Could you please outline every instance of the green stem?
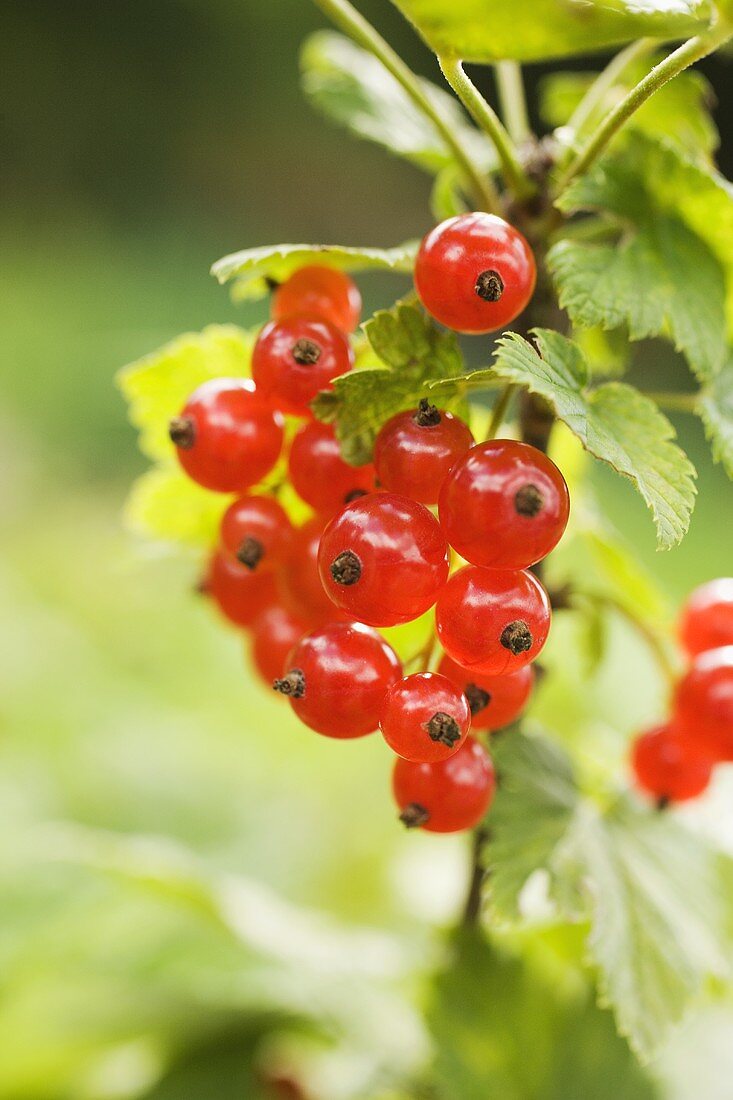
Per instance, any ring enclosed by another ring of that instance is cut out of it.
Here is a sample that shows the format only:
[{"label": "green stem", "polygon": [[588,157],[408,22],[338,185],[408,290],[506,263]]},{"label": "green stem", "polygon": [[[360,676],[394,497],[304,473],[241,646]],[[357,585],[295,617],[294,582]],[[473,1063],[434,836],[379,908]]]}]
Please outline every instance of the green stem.
[{"label": "green stem", "polygon": [[570,132],[573,141],[596,109],[602,105],[608,92],[612,89],[626,68],[634,61],[648,53],[654,47],[654,41],[650,39],[640,39],[619,52],[598,75],[571,116],[565,128]]},{"label": "green stem", "polygon": [[672,659],[662,637],[620,600],[604,593],[590,593],[583,591],[582,596],[598,604],[614,611],[628,622],[634,629],[646,642],[656,661],[658,667],[663,677],[669,684],[673,685],[678,677],[678,671]]},{"label": "green stem", "polygon": [[529,122],[525,92],[521,69],[516,61],[499,61],[496,66],[496,77],[501,113],[510,136],[516,144],[522,144],[531,138],[531,128]]},{"label": "green stem", "polygon": [[673,412],[696,413],[699,399],[699,395],[694,393],[652,392],[642,391],[644,395],[652,400],[662,408]]},{"label": "green stem", "polygon": [[557,183],[557,193],[562,192],[575,177],[589,169],[602,153],[615,135],[632,114],[637,110],[658,90],[674,77],[699,60],[711,53],[730,37],[733,31],[727,23],[721,22],[707,34],[690,39],[656,66],[610,111],[572,161]]},{"label": "green stem", "polygon": [[485,132],[495,145],[507,185],[519,199],[529,198],[536,189],[525,173],[519,160],[516,148],[498,116],[467,76],[459,59],[439,56],[438,60],[445,78],[477,125]]},{"label": "green stem", "polygon": [[507,383],[500,393],[492,411],[492,415],[487,432],[486,439],[490,440],[496,437],[506,416],[507,410],[516,388],[515,383]]},{"label": "green stem", "polygon": [[415,105],[429,118],[458,163],[475,193],[476,199],[490,211],[499,209],[499,198],[490,180],[478,169],[467,149],[452,127],[443,117],[426,94],[419,80],[399,56],[348,0],[313,0],[317,5],[331,20],[339,28],[361,46],[376,56],[399,83]]}]

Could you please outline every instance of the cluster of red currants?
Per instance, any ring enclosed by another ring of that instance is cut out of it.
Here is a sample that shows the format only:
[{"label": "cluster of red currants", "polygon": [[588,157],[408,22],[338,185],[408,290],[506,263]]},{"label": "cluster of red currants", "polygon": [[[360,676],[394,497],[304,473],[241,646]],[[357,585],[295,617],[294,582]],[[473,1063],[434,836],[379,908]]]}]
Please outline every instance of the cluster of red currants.
[{"label": "cluster of red currants", "polygon": [[670,721],[640,735],[633,744],[632,765],[638,785],[662,804],[693,799],[707,789],[715,763],[733,761],[733,578],[720,578],[702,585],[693,591],[683,608],[679,623],[680,642],[689,660],[688,668],[674,688]]},{"label": "cluster of red currants", "polygon": [[[360,293],[348,276],[325,267],[302,267],[274,291],[271,320],[261,331],[253,351],[253,381],[218,379],[200,387],[169,426],[182,466],[193,479],[212,490],[239,494],[222,517],[219,546],[211,561],[206,588],[227,618],[250,631],[256,669],[288,700],[303,723],[326,737],[358,738],[379,728],[397,757],[392,784],[403,822],[440,833],[473,827],[485,813],[495,788],[490,756],[469,730],[495,730],[512,722],[525,707],[532,688],[532,662],[547,640],[551,611],[546,591],[530,569],[554,548],[566,527],[569,509],[568,489],[559,470],[544,453],[512,439],[476,443],[465,422],[425,400],[385,422],[376,440],[373,463],[355,468],[344,461],[332,428],[312,420],[310,401],[353,365],[349,335],[359,321]],[[526,305],[534,286],[534,261],[524,238],[500,219],[478,214],[445,222],[424,239],[416,266],[416,286],[425,306],[439,320],[461,331],[486,331],[506,324]],[[435,606],[436,633],[443,652],[436,670],[404,675],[399,658],[378,629],[413,621]],[[283,415],[301,418],[287,455],[291,485],[315,515],[295,530],[277,498],[247,492],[272,469],[283,450]],[[451,548],[467,563],[451,574]]]}]

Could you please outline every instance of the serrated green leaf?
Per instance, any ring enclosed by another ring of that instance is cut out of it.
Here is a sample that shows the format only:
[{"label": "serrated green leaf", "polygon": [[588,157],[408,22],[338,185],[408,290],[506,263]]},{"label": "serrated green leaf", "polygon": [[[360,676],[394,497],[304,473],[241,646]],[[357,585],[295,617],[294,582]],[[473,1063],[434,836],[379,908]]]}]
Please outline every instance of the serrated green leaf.
[{"label": "serrated green leaf", "polygon": [[[656,92],[628,119],[627,126],[630,130],[638,130],[655,138],[662,136],[690,153],[702,153],[709,157],[719,145],[719,134],[710,113],[714,98],[710,84],[699,71],[687,71],[679,75]],[[540,108],[543,119],[552,127],[560,127],[566,124],[597,75],[593,73],[557,72],[544,78],[540,87]],[[655,62],[661,60],[661,54],[657,58],[647,57],[627,67],[613,87],[609,89],[584,124],[584,132],[592,132],[594,127],[649,70]]]},{"label": "serrated green leaf", "polygon": [[628,134],[619,151],[607,156],[592,170],[574,181],[557,202],[566,214],[589,209],[601,213],[619,230],[620,240],[613,245],[563,240],[552,246],[547,261],[556,282],[561,301],[576,325],[614,328],[625,322],[633,339],[666,334],[687,357],[692,368],[703,381],[715,375],[727,357],[726,302],[728,331],[733,332],[733,187],[710,166],[685,156],[679,148],[636,132]]},{"label": "serrated green leaf", "polygon": [[221,516],[233,497],[205,490],[176,468],[157,466],[147,471],[133,483],[125,505],[124,518],[129,528],[138,535],[208,550],[216,543]]},{"label": "serrated green leaf", "polygon": [[392,0],[438,55],[459,57],[469,62],[485,63],[505,59],[525,61],[544,60],[597,50],[642,37],[675,38],[687,37],[705,29],[712,13],[710,4],[705,0],[610,0],[523,0],[520,14],[512,0]]},{"label": "serrated green leaf", "polygon": [[355,465],[370,461],[376,434],[387,419],[398,412],[416,405],[425,394],[428,381],[461,371],[462,357],[455,334],[438,328],[419,306],[399,302],[393,309],[378,312],[364,327],[372,349],[383,366],[356,369],[336,379],[332,390],[319,395],[311,405],[317,419],[334,424],[345,459]]},{"label": "serrated green leaf", "polygon": [[204,382],[217,377],[240,377],[249,375],[252,349],[256,335],[232,325],[211,325],[201,332],[182,335],[156,351],[121,369],[115,381],[129,404],[129,418],[140,434],[139,446],[142,452],[154,460],[172,460],[173,450],[168,434],[168,422],[179,413],[191,393]]},{"label": "serrated green leaf", "polygon": [[308,264],[319,264],[347,271],[384,270],[408,274],[412,272],[419,241],[410,241],[390,249],[342,246],[301,244],[268,246],[243,250],[227,255],[212,265],[211,272],[221,284],[236,279],[232,294],[238,300],[253,299],[265,296],[269,289],[268,280],[283,281],[299,268]]},{"label": "serrated green leaf", "polygon": [[733,362],[722,369],[701,391],[697,408],[705,428],[706,435],[710,442],[714,460],[722,464],[729,477],[733,478]]},{"label": "serrated green leaf", "polygon": [[656,523],[659,549],[667,549],[679,542],[688,528],[695,497],[694,468],[684,453],[673,441],[674,429],[654,403],[634,388],[623,383],[609,382],[594,389],[587,389],[588,374],[587,365],[578,346],[558,333],[545,329],[533,332],[540,352],[517,334],[509,334],[499,341],[493,371],[494,375],[526,386],[533,392],[543,396],[591,454],[610,465],[616,472],[632,481],[650,509]]},{"label": "serrated green leaf", "polygon": [[[320,31],[306,39],[301,54],[302,81],[306,95],[320,111],[358,136],[377,143],[433,173],[454,164],[453,156],[432,124],[416,106],[400,85],[374,56],[336,32]],[[496,169],[496,156],[492,144],[470,124],[454,97],[429,81],[420,79],[421,87],[436,109],[469,150],[473,159],[485,172]]]}]

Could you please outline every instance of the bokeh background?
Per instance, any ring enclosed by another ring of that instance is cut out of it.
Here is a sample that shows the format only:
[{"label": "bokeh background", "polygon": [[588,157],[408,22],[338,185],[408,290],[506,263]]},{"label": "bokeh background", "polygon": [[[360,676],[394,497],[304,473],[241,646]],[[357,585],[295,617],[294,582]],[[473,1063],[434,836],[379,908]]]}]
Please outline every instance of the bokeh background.
[{"label": "bokeh background", "polygon": [[[207,273],[212,260],[236,248],[289,240],[390,245],[427,230],[429,181],[419,171],[346,136],[315,116],[298,91],[298,44],[324,21],[307,0],[125,0],[117,5],[67,0],[1,1],[0,425],[2,661],[0,667],[0,1092],[1,1100],[222,1100],[297,1095],[264,1079],[301,1075],[317,1098],[432,1096],[398,1083],[418,1077],[432,1043],[422,1012],[426,975],[440,960],[439,928],[451,924],[463,891],[468,859],[462,839],[405,836],[395,828],[387,787],[388,759],[377,739],[339,745],[309,735],[246,672],[241,639],[220,625],[190,592],[195,562],[136,540],[122,528],[121,509],[130,481],[144,467],[112,377],[117,369],[181,332],[228,320],[250,325],[264,316],[262,305],[233,306]],[[675,423],[700,472],[700,496],[689,537],[677,551],[657,556],[650,522],[631,490],[610,476],[595,474],[601,503],[675,603],[696,582],[730,571],[730,538],[720,522],[731,491],[721,471],[712,467],[698,424],[682,418]],[[385,0],[359,4],[417,70],[437,80],[434,60]],[[660,704],[639,653],[618,724],[621,739]],[[681,363],[642,346],[633,366],[651,388],[692,385]],[[367,308],[388,304],[405,284],[373,275],[361,281]],[[730,103],[733,65],[717,59],[703,65],[721,104]],[[733,117],[718,107],[725,170],[733,169]],[[604,672],[598,690],[599,714],[618,694],[619,665]],[[705,1098],[728,1095],[711,1081]]]}]

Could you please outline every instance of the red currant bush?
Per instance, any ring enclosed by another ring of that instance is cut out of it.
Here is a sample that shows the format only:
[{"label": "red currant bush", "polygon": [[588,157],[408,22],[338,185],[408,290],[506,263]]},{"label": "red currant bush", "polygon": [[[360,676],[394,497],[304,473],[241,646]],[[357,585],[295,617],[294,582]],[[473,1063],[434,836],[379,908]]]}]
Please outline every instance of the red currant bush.
[{"label": "red currant bush", "polygon": [[286,512],[274,498],[266,496],[246,495],[233,502],[226,511],[222,519],[220,531],[222,548],[250,571],[276,569],[283,565],[286,559],[292,534],[292,526]]},{"label": "red currant bush", "polygon": [[549,631],[551,615],[550,603],[546,591],[534,575],[526,571],[499,571],[466,566],[451,576],[438,598],[436,609],[436,621],[438,636],[448,656],[466,669],[494,675],[501,675],[516,671],[536,658],[544,645]]},{"label": "red currant bush", "polygon": [[224,616],[237,626],[249,627],[263,611],[275,603],[278,598],[278,590],[276,578],[272,572],[254,573],[221,551],[217,551],[212,557],[204,587]]},{"label": "red currant bush", "polygon": [[299,269],[277,288],[273,295],[271,313],[274,320],[281,321],[293,315],[309,316],[325,321],[346,333],[352,333],[358,325],[362,306],[361,295],[355,283],[346,273],[322,265],[308,265]]},{"label": "red currant bush", "polygon": [[371,463],[360,466],[352,466],[344,461],[332,427],[313,421],[304,425],[293,438],[289,459],[289,472],[291,483],[300,497],[315,510],[324,514],[332,514],[351,501],[373,490],[375,486],[375,470]]},{"label": "red currant bush", "polygon": [[387,693],[381,713],[380,727],[386,742],[399,756],[411,761],[431,763],[443,760],[457,752],[468,734],[471,724],[471,714],[468,702],[461,689],[444,676],[427,672],[410,675],[396,682]]},{"label": "red currant bush", "polygon": [[423,305],[436,320],[456,331],[471,334],[487,333],[508,326],[526,307],[533,293],[536,280],[536,267],[532,249],[519,231],[499,217],[477,211],[450,218],[432,229],[423,240],[418,251],[415,270],[415,286]]},{"label": "red currant bush", "polygon": [[693,591],[682,610],[679,629],[681,642],[688,653],[693,657],[707,650],[733,645],[733,578],[718,578],[700,586]]},{"label": "red currant bush", "polygon": [[526,665],[515,672],[494,676],[471,671],[460,666],[448,656],[443,656],[437,672],[448,678],[466,695],[471,713],[472,729],[498,730],[510,724],[522,714],[531,696],[534,680],[534,671],[531,665]]},{"label": "red currant bush", "polygon": [[693,743],[702,747],[718,760],[733,761],[733,645],[700,653],[693,661],[688,671],[678,683],[674,699],[674,721],[681,734]]},{"label": "red currant bush", "polygon": [[179,416],[170,421],[169,433],[181,465],[189,477],[208,489],[221,492],[242,492],[258,482],[271,470],[279,457],[283,441],[283,423],[281,415],[273,409],[249,380],[220,378],[204,383],[191,396]]},{"label": "red currant bush", "polygon": [[334,603],[359,621],[374,626],[389,626],[413,620],[433,605],[447,578],[449,568],[448,545],[437,521],[424,506],[405,497],[389,493],[376,493],[359,499],[348,505],[331,520],[321,539],[318,562],[323,586]]},{"label": "red currant bush", "polygon": [[285,662],[291,650],[310,628],[306,621],[279,604],[274,604],[259,615],[253,625],[251,642],[249,647],[254,666],[263,680],[269,685],[285,671]]},{"label": "red currant bush", "polygon": [[403,759],[396,759],[393,774],[393,792],[403,823],[409,827],[421,827],[431,832],[442,833],[456,832],[472,828],[480,822],[489,808],[495,789],[495,777],[492,763],[484,748],[473,737],[468,737],[457,752],[442,761],[430,763],[417,763]]},{"label": "red currant bush", "polygon": [[473,438],[470,429],[462,420],[436,408],[424,399],[417,409],[397,414],[382,427],[375,441],[374,461],[380,485],[390,491],[405,495],[424,504],[436,504],[441,486],[454,463],[472,446]]},{"label": "red currant bush", "polygon": [[566,527],[569,514],[569,494],[564,478],[553,462],[542,452],[526,444],[510,440],[492,440],[473,447],[456,462],[442,486],[439,503],[440,522],[450,543],[459,554],[472,564],[497,569],[524,569],[543,559],[557,545]]},{"label": "red currant bush", "polygon": [[401,676],[401,665],[394,651],[377,632],[362,624],[348,623],[331,623],[312,631],[299,641],[289,655],[287,672],[274,682],[275,689],[289,698],[295,712],[302,722],[317,732],[336,739],[349,739],[362,736],[376,730],[386,692]]},{"label": "red currant bush", "polygon": [[320,391],[329,388],[333,379],[349,371],[353,365],[353,353],[347,338],[341,331],[325,321],[302,317],[290,317],[280,321],[273,321],[263,327],[253,350],[252,367],[253,377],[260,393],[284,413],[299,416],[310,416],[309,404]]},{"label": "red currant bush", "polygon": [[679,802],[697,798],[707,787],[711,777],[712,764],[710,758],[691,743],[680,737],[670,725],[661,725],[642,734],[634,742],[632,752],[632,767],[637,783],[642,789],[662,802]]}]

